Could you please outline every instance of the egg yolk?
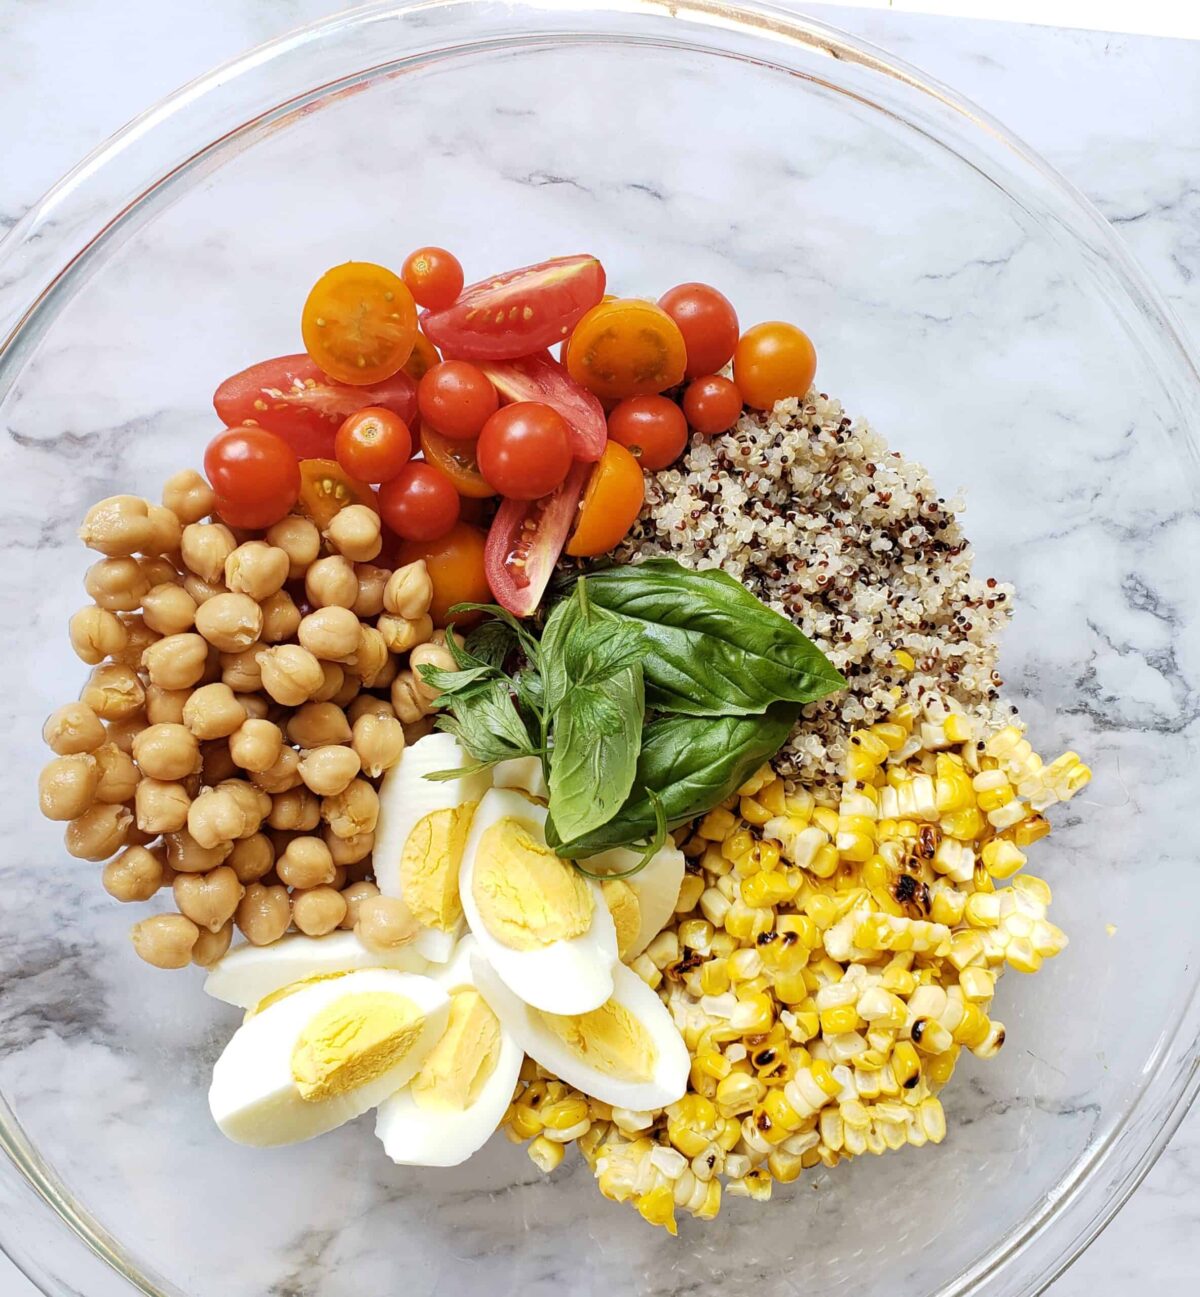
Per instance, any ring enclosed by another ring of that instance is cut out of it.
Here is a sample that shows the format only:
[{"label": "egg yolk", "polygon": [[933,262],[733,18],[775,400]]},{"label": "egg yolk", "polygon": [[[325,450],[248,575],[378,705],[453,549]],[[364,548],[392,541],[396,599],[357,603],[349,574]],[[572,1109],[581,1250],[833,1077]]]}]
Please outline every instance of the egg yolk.
[{"label": "egg yolk", "polygon": [[469,988],[453,995],[446,1029],[410,1086],[414,1100],[420,1107],[460,1110],[468,1108],[477,1098],[484,1084],[496,1067],[500,1045],[500,1027],[498,1019],[477,991]]},{"label": "egg yolk", "polygon": [[400,882],[403,896],[418,921],[425,926],[447,931],[454,929],[462,917],[457,879],[464,847],[476,806],[473,802],[437,811],[422,818],[414,827],[405,843],[400,865]]},{"label": "egg yolk", "polygon": [[325,1007],[307,1023],[292,1052],[291,1072],[302,1099],[317,1103],[341,1095],[371,1082],[400,1063],[418,1043],[427,1020],[419,1007],[409,997],[387,992],[375,991],[344,995]]},{"label": "egg yolk", "polygon": [[527,825],[509,816],[494,823],[481,835],[473,873],[472,896],[489,933],[502,944],[514,950],[533,950],[580,936],[591,927],[594,905],[593,894],[582,876],[535,837]]},{"label": "egg yolk", "polygon": [[616,932],[619,958],[624,962],[635,945],[641,927],[641,908],[636,893],[626,881],[619,879],[608,879],[601,883],[602,896],[613,919]]},{"label": "egg yolk", "polygon": [[541,1011],[535,1011],[550,1031],[568,1048],[596,1070],[616,1079],[637,1082],[651,1081],[658,1052],[650,1034],[642,1024],[627,1008],[611,998],[596,1009],[581,1015],[559,1015]]}]

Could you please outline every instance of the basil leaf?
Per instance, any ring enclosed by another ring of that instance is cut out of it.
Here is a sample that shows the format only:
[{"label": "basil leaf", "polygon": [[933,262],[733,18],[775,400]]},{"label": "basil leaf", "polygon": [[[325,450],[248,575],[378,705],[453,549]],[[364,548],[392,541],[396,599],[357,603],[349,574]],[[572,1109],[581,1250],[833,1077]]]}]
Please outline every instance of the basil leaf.
[{"label": "basil leaf", "polygon": [[586,857],[614,847],[644,842],[656,831],[656,816],[653,797],[659,797],[668,827],[674,828],[707,812],[733,793],[765,761],[772,757],[787,738],[800,712],[800,704],[786,702],[774,704],[761,716],[707,718],[679,716],[663,717],[646,726],[632,793],[614,817],[594,830],[571,839],[559,835],[554,818],[547,822],[547,841],[555,851],[568,858]]},{"label": "basil leaf", "polygon": [[440,714],[436,722],[437,728],[451,734],[476,761],[489,764],[517,756],[535,755],[538,751],[513,703],[508,680],[492,680],[472,687],[469,691],[450,697],[447,701],[451,710]]},{"label": "basil leaf", "polygon": [[650,559],[638,564],[609,568],[587,576],[587,597],[592,604],[636,621],[647,643],[643,661],[647,706],[658,711],[695,716],[715,716],[762,713],[777,700],[807,703],[845,686],[845,680],[821,652],[791,621],[766,606],[721,570],[692,571],[669,559]]},{"label": "basil leaf", "polygon": [[587,582],[580,577],[570,598],[555,606],[546,623],[541,640],[541,667],[545,681],[545,706],[553,712],[574,689],[602,683],[626,671],[628,667],[641,661],[646,649],[640,629],[634,623],[592,605],[589,600]]},{"label": "basil leaf", "polygon": [[486,664],[500,670],[517,644],[517,637],[511,626],[497,618],[483,622],[468,634],[465,641],[465,650],[476,663]]},{"label": "basil leaf", "polygon": [[454,671],[426,664],[417,668],[424,681],[442,691],[442,695],[448,699],[470,689],[481,680],[493,679],[497,676],[495,668],[485,664]]}]

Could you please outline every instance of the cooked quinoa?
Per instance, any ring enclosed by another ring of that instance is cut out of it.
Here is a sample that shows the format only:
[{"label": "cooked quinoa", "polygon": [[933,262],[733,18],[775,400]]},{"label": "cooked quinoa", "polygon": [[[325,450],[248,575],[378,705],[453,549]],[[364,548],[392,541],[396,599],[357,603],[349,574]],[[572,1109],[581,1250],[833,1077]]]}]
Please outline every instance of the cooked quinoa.
[{"label": "cooked quinoa", "polygon": [[667,554],[688,566],[722,568],[770,606],[796,622],[848,678],[849,689],[810,706],[775,762],[781,773],[836,795],[848,731],[881,719],[897,704],[896,688],[917,707],[931,694],[952,699],[990,730],[1008,716],[998,702],[997,641],[1009,617],[1012,586],[971,576],[972,552],[957,519],[964,503],[940,497],[924,468],[893,451],[865,420],[851,420],[837,400],[812,392],[805,402],[781,401],[770,414],[745,414],[728,434],[695,438],[677,465],[648,477],[646,505],[633,531],[615,557],[620,562]]}]

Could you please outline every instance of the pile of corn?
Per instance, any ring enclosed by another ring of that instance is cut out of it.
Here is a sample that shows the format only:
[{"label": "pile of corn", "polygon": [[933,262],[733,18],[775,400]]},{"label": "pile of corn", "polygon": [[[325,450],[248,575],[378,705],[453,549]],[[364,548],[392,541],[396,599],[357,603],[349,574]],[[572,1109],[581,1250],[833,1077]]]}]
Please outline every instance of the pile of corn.
[{"label": "pile of corn", "polygon": [[1024,849],[1050,831],[1043,811],[1084,787],[1091,773],[1073,752],[1045,766],[1013,724],[979,741],[970,717],[932,702],[919,717],[908,705],[850,739],[840,805],[822,807],[806,789],[787,785],[766,765],[734,797],[678,836],[689,863],[673,922],[632,965],[670,1007],[693,1058],[688,1095],[665,1110],[635,1113],[583,1096],[528,1060],[503,1127],[514,1143],[530,1139],[529,1156],[547,1173],[562,1163],[565,1143],[577,1142],[605,1197],[632,1202],[646,1220],[675,1233],[677,1208],[705,1220],[717,1216],[723,1193],[768,1200],[774,1183],[790,1183],[809,1167],[834,1167],[842,1158],[942,1140],[947,1126],[938,1093],[951,1077],[963,1048],[986,1060],[1002,1047],[1006,1029],[989,1014],[997,979],[1006,967],[1030,973],[1065,947],[1068,938],[1045,917],[1052,894],[1044,880],[1023,874]]}]

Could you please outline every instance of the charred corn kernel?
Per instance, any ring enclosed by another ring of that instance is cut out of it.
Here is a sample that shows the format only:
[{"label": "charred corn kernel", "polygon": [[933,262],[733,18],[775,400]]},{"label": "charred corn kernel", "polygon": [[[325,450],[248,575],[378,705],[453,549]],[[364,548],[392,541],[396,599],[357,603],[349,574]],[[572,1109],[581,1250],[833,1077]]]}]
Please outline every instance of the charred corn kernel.
[{"label": "charred corn kernel", "polygon": [[1003,1024],[992,1020],[987,1036],[981,1043],[972,1047],[972,1054],[981,1059],[989,1059],[995,1056],[1003,1045],[1006,1038],[1006,1032]]},{"label": "charred corn kernel", "polygon": [[630,964],[631,969],[652,989],[657,989],[663,979],[663,974],[644,952]]},{"label": "charred corn kernel", "polygon": [[967,900],[963,917],[972,928],[993,928],[1000,922],[1000,899],[995,893],[974,893]]},{"label": "charred corn kernel", "polygon": [[508,1125],[523,1140],[531,1139],[541,1134],[543,1127],[543,1123],[537,1111],[526,1103],[518,1103],[512,1107]]},{"label": "charred corn kernel", "polygon": [[702,993],[706,995],[720,995],[729,989],[731,983],[726,959],[709,959],[700,967],[700,985]]},{"label": "charred corn kernel", "polygon": [[952,1034],[934,1018],[919,1018],[913,1024],[911,1030],[912,1040],[920,1051],[928,1055],[942,1054],[954,1044]]},{"label": "charred corn kernel", "polygon": [[565,1149],[564,1144],[555,1142],[539,1135],[530,1143],[527,1151],[530,1158],[542,1172],[548,1174],[557,1168],[563,1160]]},{"label": "charred corn kernel", "polygon": [[665,1184],[657,1186],[636,1198],[636,1206],[639,1213],[649,1224],[665,1228],[673,1236],[677,1235],[674,1194],[670,1185]]},{"label": "charred corn kernel", "polygon": [[820,1013],[820,1023],[822,1032],[827,1035],[839,1034],[856,1030],[860,1024],[859,1015],[852,1004],[828,1009]]},{"label": "charred corn kernel", "polygon": [[986,822],[982,814],[976,806],[970,806],[943,816],[938,823],[944,835],[948,838],[963,842],[974,842],[985,832]]},{"label": "charred corn kernel", "polygon": [[776,781],[776,777],[772,768],[769,763],[765,763],[737,789],[738,796],[752,797],[770,784]]},{"label": "charred corn kernel", "polygon": [[587,1099],[582,1096],[564,1098],[558,1102],[542,1106],[540,1113],[545,1130],[564,1131],[589,1118]]},{"label": "charred corn kernel", "polygon": [[995,975],[986,969],[971,965],[959,973],[959,985],[967,1002],[983,1003],[990,1000],[995,993]]},{"label": "charred corn kernel", "polygon": [[920,1078],[921,1066],[920,1059],[913,1045],[906,1041],[901,1041],[896,1044],[890,1062],[892,1072],[898,1085],[903,1089],[912,1089]]},{"label": "charred corn kernel", "polygon": [[740,1071],[734,1071],[718,1083],[716,1101],[729,1115],[750,1111],[763,1097],[766,1091],[766,1085],[756,1077]]},{"label": "charred corn kernel", "polygon": [[689,913],[697,906],[705,889],[705,883],[703,877],[699,874],[686,872],[680,886],[680,891],[675,906],[675,913]]},{"label": "charred corn kernel", "polygon": [[985,844],[980,852],[983,865],[993,879],[1006,880],[1015,874],[1025,865],[1027,858],[1014,843],[1002,838],[997,838]]},{"label": "charred corn kernel", "polygon": [[775,869],[752,874],[743,880],[740,889],[740,895],[745,904],[752,907],[773,907],[791,899],[797,890],[797,882],[790,879],[784,871]]}]

